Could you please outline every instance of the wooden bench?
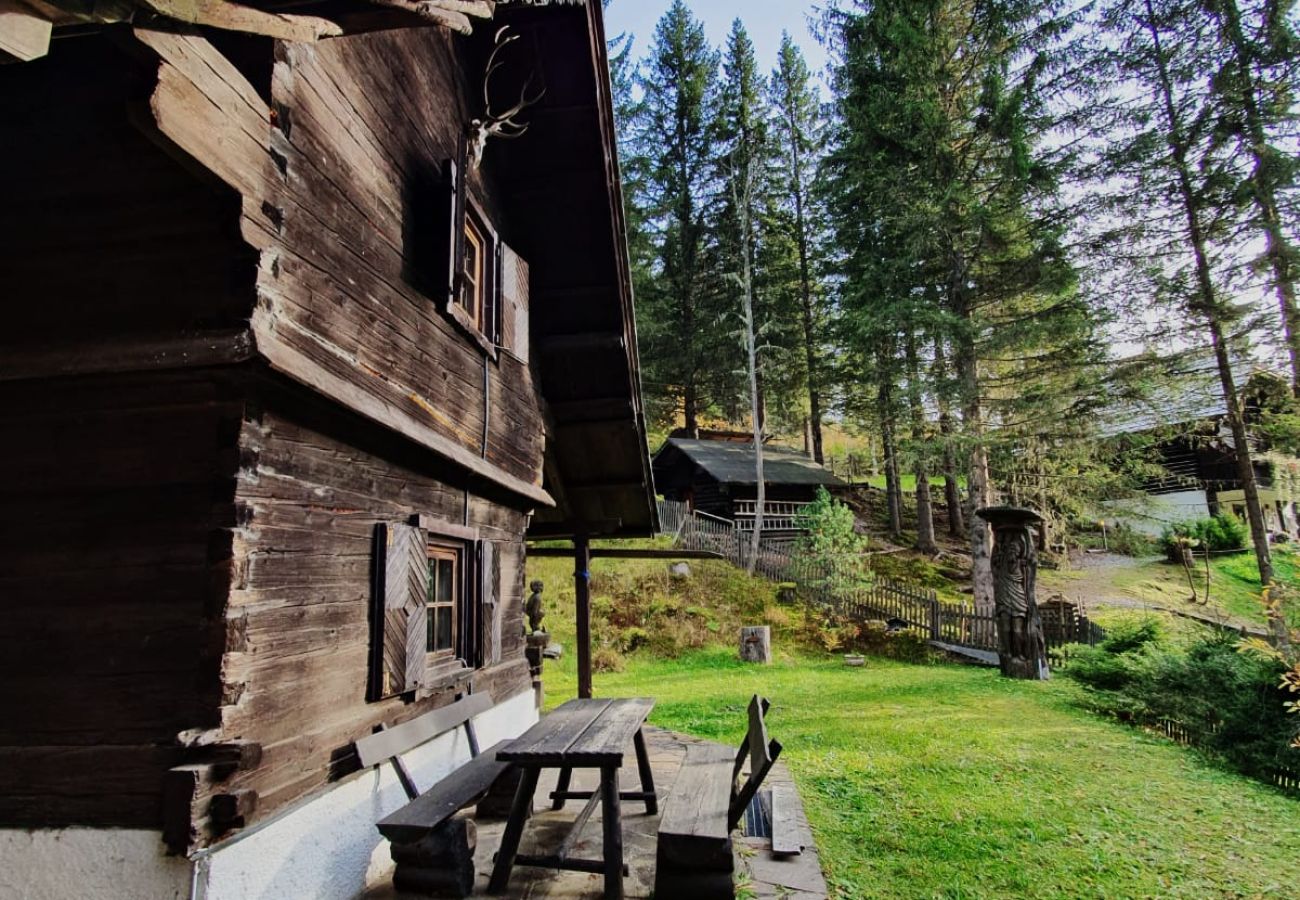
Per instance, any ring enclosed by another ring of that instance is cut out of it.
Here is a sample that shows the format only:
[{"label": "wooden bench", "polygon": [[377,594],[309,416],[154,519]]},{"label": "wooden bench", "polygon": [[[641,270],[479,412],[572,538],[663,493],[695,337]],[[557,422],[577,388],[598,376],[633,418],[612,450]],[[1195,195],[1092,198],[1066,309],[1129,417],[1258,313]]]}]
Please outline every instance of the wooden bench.
[{"label": "wooden bench", "polygon": [[[474,821],[456,815],[459,811],[482,801],[511,768],[510,764],[496,761],[496,751],[504,742],[481,753],[471,718],[492,708],[491,696],[478,692],[444,707],[355,742],[355,749],[364,768],[392,764],[410,802],[377,823],[378,831],[391,842],[391,853],[396,865],[394,884],[402,890],[461,897],[469,896],[474,884],[473,856],[477,837]],[[429,789],[421,794],[402,761],[401,755],[459,727],[464,727],[473,758]]]},{"label": "wooden bench", "polygon": [[[679,774],[666,801],[658,832],[655,895],[659,897],[734,898],[732,834],[782,749],[780,743],[768,738],[765,719],[770,703],[755,694],[748,707],[748,731],[737,753],[725,746],[710,743],[689,745]],[[749,776],[736,787],[747,760],[749,764]]]}]

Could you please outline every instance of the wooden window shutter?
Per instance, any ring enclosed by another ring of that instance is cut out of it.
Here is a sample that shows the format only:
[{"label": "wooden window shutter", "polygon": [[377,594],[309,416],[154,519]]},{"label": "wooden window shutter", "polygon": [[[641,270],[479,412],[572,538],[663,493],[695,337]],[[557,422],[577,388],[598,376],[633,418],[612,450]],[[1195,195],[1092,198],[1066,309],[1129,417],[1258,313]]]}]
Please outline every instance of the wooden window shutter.
[{"label": "wooden window shutter", "polygon": [[529,265],[508,246],[503,243],[501,255],[501,347],[525,363],[529,362]]},{"label": "wooden window shutter", "polygon": [[372,630],[372,650],[369,694],[372,700],[408,693],[419,688],[426,665],[428,588],[429,584],[428,539],[426,530],[410,525],[381,524],[376,526]]},{"label": "wooden window shutter", "polygon": [[429,274],[430,290],[437,303],[446,308],[455,302],[459,291],[464,260],[465,187],[461,170],[455,160],[447,160],[435,202],[437,206],[433,213],[435,228],[431,270]]},{"label": "wooden window shutter", "polygon": [[480,640],[478,660],[480,666],[487,667],[500,663],[502,652],[500,583],[501,579],[500,552],[493,541],[479,541],[480,609]]}]

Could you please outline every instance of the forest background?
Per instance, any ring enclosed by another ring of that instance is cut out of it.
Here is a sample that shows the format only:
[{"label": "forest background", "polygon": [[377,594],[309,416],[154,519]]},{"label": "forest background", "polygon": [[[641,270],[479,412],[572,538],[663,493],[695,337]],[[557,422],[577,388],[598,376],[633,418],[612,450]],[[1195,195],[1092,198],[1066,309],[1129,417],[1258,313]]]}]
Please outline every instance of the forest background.
[{"label": "forest background", "polygon": [[[1150,473],[1156,434],[1115,437],[1105,425],[1117,406],[1177,393],[1191,372],[1213,379],[1237,447],[1249,448],[1247,422],[1263,422],[1276,445],[1293,452],[1300,369],[1300,318],[1296,310],[1297,251],[1296,10],[1287,0],[840,0],[790,8],[791,30],[813,34],[827,67],[814,73],[798,43],[786,33],[771,71],[762,68],[742,18],[716,47],[686,1],[673,0],[648,36],[611,35],[611,52],[648,412],[657,434],[722,425],[778,438],[824,460],[828,428],[866,435],[880,451],[893,532],[902,533],[903,484],[915,485],[918,550],[935,549],[933,505],[946,503],[949,528],[970,540],[977,605],[990,602],[988,533],[970,513],[993,502],[1031,503],[1060,530],[1088,515],[1098,501],[1129,496]],[[1249,450],[1237,454],[1262,582],[1273,576]],[[1285,387],[1265,411],[1249,409],[1242,387],[1259,367],[1281,372]]]}]

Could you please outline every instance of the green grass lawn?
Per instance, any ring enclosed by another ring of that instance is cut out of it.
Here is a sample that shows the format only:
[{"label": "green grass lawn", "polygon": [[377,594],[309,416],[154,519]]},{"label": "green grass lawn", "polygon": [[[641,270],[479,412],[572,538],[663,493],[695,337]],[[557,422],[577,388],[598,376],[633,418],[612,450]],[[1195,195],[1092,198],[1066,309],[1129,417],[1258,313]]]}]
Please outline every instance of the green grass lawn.
[{"label": "green grass lawn", "polygon": [[[916,478],[914,474],[904,473],[900,475],[901,490],[905,493],[914,493],[916,489]],[[886,487],[886,477],[882,474],[880,475],[857,479],[883,491]],[[929,480],[931,487],[942,491],[946,480],[941,476],[932,476]],[[965,481],[962,477],[959,481],[964,487]]]},{"label": "green grass lawn", "polygon": [[[1295,897],[1300,886],[1300,802],[1207,763],[1192,752],[1097,717],[1079,707],[1077,688],[1063,679],[1044,684],[1007,681],[993,671],[953,666],[913,666],[870,659],[865,669],[848,669],[833,658],[786,655],[771,667],[743,666],[728,649],[705,649],[672,661],[632,654],[624,672],[596,675],[597,696],[655,696],[652,724],[730,743],[740,742],[748,697],[758,691],[774,700],[769,724],[799,785],[833,890],[840,897],[994,898],[1015,897]],[[548,662],[545,676],[549,706],[575,693],[575,662],[570,651],[560,663]]]}]

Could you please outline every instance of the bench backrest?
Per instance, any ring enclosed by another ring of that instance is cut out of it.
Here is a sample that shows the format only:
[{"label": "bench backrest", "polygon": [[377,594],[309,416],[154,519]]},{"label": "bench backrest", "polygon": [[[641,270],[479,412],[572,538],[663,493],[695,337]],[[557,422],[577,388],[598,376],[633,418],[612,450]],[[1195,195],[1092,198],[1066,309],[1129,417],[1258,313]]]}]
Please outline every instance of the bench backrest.
[{"label": "bench backrest", "polygon": [[[737,754],[732,772],[733,796],[729,809],[728,822],[731,829],[735,828],[743,817],[748,806],[782,750],[782,745],[774,739],[769,739],[765,719],[771,703],[755,694],[748,707],[748,729]],[[738,790],[734,788],[748,758],[750,773]]]},{"label": "bench backrest", "polygon": [[464,726],[471,746],[471,755],[478,756],[479,748],[472,722],[473,717],[492,708],[492,698],[488,692],[478,692],[416,718],[357,740],[354,746],[362,766],[367,768],[392,762],[409,797],[413,798],[419,794],[399,758],[402,754],[456,728]]}]

